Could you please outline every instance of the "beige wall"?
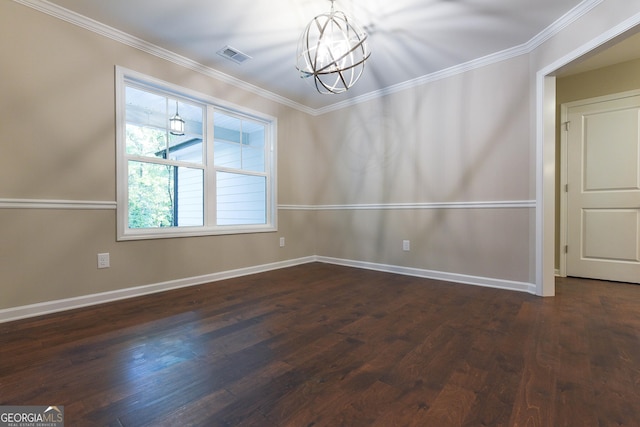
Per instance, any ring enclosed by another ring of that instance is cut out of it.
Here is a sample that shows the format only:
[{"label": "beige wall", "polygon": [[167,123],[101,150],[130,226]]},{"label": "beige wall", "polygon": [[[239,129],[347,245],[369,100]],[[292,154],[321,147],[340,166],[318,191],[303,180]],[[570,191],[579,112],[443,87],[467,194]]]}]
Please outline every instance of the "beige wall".
[{"label": "beige wall", "polygon": [[[287,206],[279,212],[278,233],[122,242],[115,242],[115,210],[23,209],[0,209],[0,309],[156,283],[314,255],[529,283],[536,281],[536,247],[535,208],[507,206],[511,202],[536,198],[536,72],[639,11],[640,5],[621,1],[604,2],[537,48],[534,52],[316,117],[302,113],[72,25],[9,0],[0,0],[0,145],[0,199],[33,199],[115,201],[115,144],[114,65],[120,65],[278,118],[278,204]],[[111,269],[96,270],[97,252],[111,252]],[[465,204],[496,201],[499,206],[481,209]],[[402,239],[411,239],[411,252],[400,251]],[[461,208],[437,208],[440,203],[460,203]],[[287,237],[287,247],[278,248],[278,237]],[[411,209],[398,209],[402,203],[412,204]],[[320,210],[308,210],[308,205],[320,205]],[[358,209],[363,204],[373,205],[373,209]]]},{"label": "beige wall", "polygon": [[533,197],[529,190],[529,175],[524,168],[529,164],[528,137],[529,104],[525,102],[528,97],[528,59],[525,55],[351,107],[347,115],[342,110],[320,116],[319,123],[327,135],[317,149],[324,165],[318,172],[317,204],[348,203],[437,202],[525,200]]},{"label": "beige wall", "polygon": [[[308,188],[313,175],[304,160],[312,158],[312,140],[307,134],[312,117],[184,68],[8,0],[0,0],[0,121],[0,199],[115,201],[115,110],[114,66],[120,65],[278,118],[279,144],[279,202],[286,204],[310,204]],[[192,277],[314,255],[313,211],[280,211],[277,233],[116,242],[116,212],[112,209],[0,209],[0,309]],[[100,252],[110,252],[112,268],[101,270],[96,269],[96,255]],[[287,245],[281,249],[277,243],[280,236],[287,236]]]},{"label": "beige wall", "polygon": [[[506,202],[531,200],[528,166],[531,161],[529,149],[528,58],[524,55],[516,58],[351,107],[347,116],[341,110],[318,118],[328,135],[318,149],[323,166],[318,172],[317,203],[321,205],[362,204],[382,205],[378,210],[337,209],[318,212],[318,255],[524,282],[534,281],[528,268],[531,245],[528,226],[533,208],[451,209],[434,208],[433,204],[497,201]],[[384,204],[425,204],[425,208],[409,209],[388,207]],[[411,252],[402,252],[402,239],[411,239]]]},{"label": "beige wall", "polygon": [[636,59],[595,70],[557,79],[557,103],[558,109],[564,103],[628,91],[635,90],[640,88],[640,59]]}]

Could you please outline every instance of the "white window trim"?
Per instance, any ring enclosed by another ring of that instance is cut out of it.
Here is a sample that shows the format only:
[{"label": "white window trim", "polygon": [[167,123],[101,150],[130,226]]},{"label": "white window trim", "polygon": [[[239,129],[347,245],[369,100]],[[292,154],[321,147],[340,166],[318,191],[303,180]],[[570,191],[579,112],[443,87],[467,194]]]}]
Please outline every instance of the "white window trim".
[{"label": "white window trim", "polygon": [[[148,239],[254,233],[277,231],[277,118],[212,97],[120,66],[115,66],[116,112],[116,167],[117,241]],[[266,127],[265,140],[266,147],[265,164],[267,196],[266,223],[253,225],[218,226],[210,219],[215,216],[216,206],[215,183],[215,168],[213,162],[213,136],[208,130],[213,128],[213,115],[208,112],[204,138],[207,145],[205,163],[204,201],[205,217],[203,226],[134,229],[128,228],[128,166],[126,154],[126,128],[125,124],[126,114],[124,103],[126,82],[131,82],[167,93],[173,96],[206,104],[208,109],[221,110],[265,123]]]}]

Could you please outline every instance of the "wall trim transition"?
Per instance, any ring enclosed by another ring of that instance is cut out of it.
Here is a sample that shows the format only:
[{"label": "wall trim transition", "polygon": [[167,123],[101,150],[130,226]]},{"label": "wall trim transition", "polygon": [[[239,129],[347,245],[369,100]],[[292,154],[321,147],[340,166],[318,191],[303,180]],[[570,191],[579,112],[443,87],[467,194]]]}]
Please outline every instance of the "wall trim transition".
[{"label": "wall trim transition", "polygon": [[[536,200],[518,200],[514,201],[490,201],[456,202],[412,203],[389,203],[355,204],[314,205],[278,204],[278,210],[303,210],[319,211],[334,210],[405,210],[444,209],[498,209],[521,208],[536,208]],[[0,198],[0,209],[50,209],[113,210],[117,209],[117,203],[113,201],[64,200],[42,199],[16,199]]]},{"label": "wall trim transition", "polygon": [[16,199],[0,198],[0,209],[71,209],[94,210],[116,210],[116,201],[96,201],[74,200],[61,200],[39,199]]},{"label": "wall trim transition", "polygon": [[186,287],[199,285],[293,266],[315,262],[319,262],[404,275],[507,290],[525,292],[535,294],[535,284],[474,276],[406,267],[327,257],[314,255],[306,257],[204,275],[94,294],[39,303],[4,309],[0,309],[0,323],[18,320],[111,302]]},{"label": "wall trim transition", "polygon": [[282,204],[277,207],[281,210],[310,210],[315,211],[338,210],[414,210],[447,209],[498,209],[521,208],[536,208],[536,200],[521,200],[519,201],[486,201],[464,202],[444,202],[422,203],[387,203],[365,204],[347,204],[325,205],[294,205]]},{"label": "wall trim transition", "polygon": [[314,110],[289,99],[251,84],[188,58],[129,34],[45,0],[12,0],[18,3],[108,38],[183,67],[208,76],[273,101],[313,115]]}]

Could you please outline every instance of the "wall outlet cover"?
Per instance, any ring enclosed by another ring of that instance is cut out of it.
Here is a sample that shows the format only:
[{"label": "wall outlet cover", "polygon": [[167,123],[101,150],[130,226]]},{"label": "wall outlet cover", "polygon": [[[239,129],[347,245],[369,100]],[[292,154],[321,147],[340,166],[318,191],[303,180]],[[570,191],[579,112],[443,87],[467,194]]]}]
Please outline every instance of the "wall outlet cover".
[{"label": "wall outlet cover", "polygon": [[100,269],[105,268],[109,268],[110,266],[110,257],[109,253],[100,253],[98,254],[97,255],[97,267]]}]

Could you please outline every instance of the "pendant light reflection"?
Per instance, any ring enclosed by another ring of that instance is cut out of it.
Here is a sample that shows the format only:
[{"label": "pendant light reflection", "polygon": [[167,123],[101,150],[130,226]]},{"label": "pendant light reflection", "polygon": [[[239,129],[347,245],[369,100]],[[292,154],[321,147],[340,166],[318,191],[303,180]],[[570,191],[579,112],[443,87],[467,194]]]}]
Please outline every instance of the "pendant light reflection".
[{"label": "pendant light reflection", "polygon": [[367,34],[360,26],[342,12],[334,10],[334,0],[331,0],[331,11],[317,16],[307,25],[298,43],[296,67],[300,73],[301,78],[308,79],[313,78],[313,82],[318,92],[324,94],[336,94],[343,93],[355,84],[362,74],[365,62],[370,56],[367,43]]},{"label": "pendant light reflection", "polygon": [[184,135],[185,125],[185,121],[179,116],[178,111],[178,101],[176,101],[176,114],[169,119],[170,129],[170,133],[173,135],[180,136]]}]

